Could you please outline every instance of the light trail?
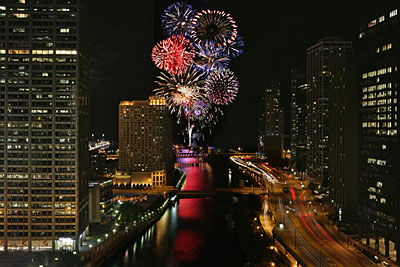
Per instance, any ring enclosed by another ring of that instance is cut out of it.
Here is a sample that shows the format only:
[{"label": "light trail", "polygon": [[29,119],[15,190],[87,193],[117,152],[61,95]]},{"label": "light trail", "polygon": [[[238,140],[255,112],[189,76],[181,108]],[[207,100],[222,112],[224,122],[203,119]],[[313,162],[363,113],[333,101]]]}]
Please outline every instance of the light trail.
[{"label": "light trail", "polygon": [[258,167],[249,161],[248,164],[243,160],[237,157],[230,157],[230,161],[231,160],[236,164],[250,171],[255,173],[264,178],[266,178],[267,181],[273,184],[277,182],[278,180],[274,177],[272,176],[268,173]]},{"label": "light trail", "polygon": [[[304,218],[304,213],[306,217],[306,215],[304,212],[304,211],[303,207],[298,205],[298,201],[297,201],[295,193],[293,188],[291,186],[291,190],[292,200],[293,202],[296,207],[296,214],[299,219],[309,234],[313,236],[316,242],[317,241],[322,247],[324,244],[324,242],[315,234],[314,230],[311,229],[312,226],[307,223],[307,218]],[[301,208],[301,213],[300,211]]]},{"label": "light trail", "polygon": [[267,227],[266,229],[268,230],[270,236],[272,236],[272,232],[273,226],[272,227],[269,223],[268,216],[267,218],[269,207],[268,202],[265,198],[264,202],[264,206],[263,215],[265,223]]},{"label": "light trail", "polygon": [[282,200],[283,199],[279,198],[279,206],[284,219],[285,223],[288,227],[289,231],[291,231],[295,232],[296,238],[298,238],[300,244],[299,247],[307,257],[314,265],[315,266],[329,266],[325,259],[323,258],[311,247],[300,233],[293,224],[290,219],[285,212],[282,204]]}]

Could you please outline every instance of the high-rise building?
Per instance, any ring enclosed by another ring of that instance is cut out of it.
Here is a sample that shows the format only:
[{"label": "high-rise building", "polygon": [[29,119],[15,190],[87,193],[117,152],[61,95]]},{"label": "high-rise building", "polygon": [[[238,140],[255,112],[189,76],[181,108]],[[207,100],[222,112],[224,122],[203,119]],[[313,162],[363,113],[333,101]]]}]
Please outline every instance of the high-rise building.
[{"label": "high-rise building", "polygon": [[307,157],[307,172],[309,177],[316,179],[322,182],[325,187],[328,183],[329,153],[329,89],[328,64],[332,58],[343,53],[352,47],[352,43],[335,37],[328,37],[320,40],[314,45],[307,49],[306,62],[306,69],[307,83],[309,87],[306,99],[307,105],[307,146],[308,150]]},{"label": "high-rise building", "polygon": [[279,83],[271,79],[266,81],[265,80],[264,88],[264,121],[263,119],[264,127],[264,152],[269,161],[273,164],[282,165],[283,142],[284,120],[283,113],[283,109],[280,104],[280,94]]},{"label": "high-rise building", "polygon": [[358,172],[358,127],[359,109],[358,90],[357,69],[352,51],[348,51],[331,58],[328,65],[329,93],[329,173],[329,202],[331,206],[330,213],[339,221],[354,222],[357,218],[357,194]]},{"label": "high-rise building", "polygon": [[307,109],[306,100],[306,96],[308,88],[306,81],[306,75],[296,70],[292,70],[291,73],[291,143],[290,147],[291,151],[291,167],[298,175],[302,176],[306,171],[307,146],[306,129]]},{"label": "high-rise building", "polygon": [[88,67],[85,13],[85,1],[69,0],[0,0],[0,229],[0,250],[32,250],[77,249],[80,240],[88,224],[88,195],[87,176],[88,154]]},{"label": "high-rise building", "polygon": [[148,100],[122,101],[119,106],[119,166],[118,171],[114,178],[114,184],[130,188],[139,187],[156,187],[165,185],[173,167],[172,156],[172,126],[168,111],[167,104],[165,99],[151,96]]},{"label": "high-rise building", "polygon": [[[400,29],[400,3],[396,2],[391,7],[384,10],[362,27],[359,36],[358,47],[360,62],[360,117],[360,144],[359,177],[360,189],[359,193],[360,215],[366,227],[365,232],[369,234],[376,250],[400,262],[400,185],[399,181],[400,173],[399,162],[400,158],[399,125],[399,111],[398,94],[400,82],[399,68],[400,64],[400,37],[398,33]],[[370,237],[366,241],[370,245]]]}]

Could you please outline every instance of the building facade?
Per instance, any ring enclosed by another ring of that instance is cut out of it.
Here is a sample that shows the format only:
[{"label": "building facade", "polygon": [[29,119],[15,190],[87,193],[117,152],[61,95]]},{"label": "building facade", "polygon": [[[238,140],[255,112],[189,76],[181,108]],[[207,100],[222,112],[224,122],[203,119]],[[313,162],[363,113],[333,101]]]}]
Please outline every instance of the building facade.
[{"label": "building facade", "polygon": [[85,36],[87,27],[84,1],[70,0],[0,0],[0,229],[0,250],[50,250],[59,249],[76,250],[88,224],[88,197],[87,176],[88,154],[88,62]]},{"label": "building facade", "polygon": [[308,84],[306,82],[306,77],[305,73],[300,72],[297,70],[292,70],[291,73],[291,138],[290,142],[291,144],[290,148],[291,152],[291,167],[296,173],[298,175],[302,177],[305,173],[307,168],[306,162],[307,156],[307,148],[306,127],[307,113],[306,96],[308,88]]},{"label": "building facade", "polygon": [[359,112],[357,68],[354,56],[351,50],[347,51],[332,58],[328,65],[329,91],[329,170],[329,202],[331,206],[330,212],[337,221],[357,221],[358,165],[358,130]]},{"label": "building facade", "polygon": [[282,155],[284,147],[284,122],[283,109],[280,104],[280,92],[279,83],[271,79],[264,82],[265,87],[264,92],[264,121],[263,119],[264,127],[264,139],[263,143],[264,151],[265,155],[270,163],[276,165],[282,165]]},{"label": "building facade", "polygon": [[364,231],[368,233],[367,244],[374,243],[375,249],[394,259],[396,252],[398,256],[396,261],[400,262],[399,256],[400,250],[400,184],[399,180],[400,174],[399,162],[400,158],[399,126],[398,121],[399,115],[398,93],[400,81],[399,69],[400,61],[400,37],[398,33],[400,29],[400,22],[399,18],[400,4],[396,3],[384,10],[362,27],[359,36],[358,47],[360,62],[360,75],[359,80],[361,85],[359,89],[360,97],[360,143],[359,176],[360,188],[359,195],[360,215],[364,224]]},{"label": "building facade", "polygon": [[336,37],[328,37],[320,40],[314,45],[307,49],[306,56],[306,71],[307,83],[309,87],[306,98],[307,108],[307,147],[308,151],[307,156],[307,172],[308,176],[321,182],[325,186],[327,186],[329,178],[328,170],[329,166],[329,148],[328,144],[329,140],[329,87],[328,66],[330,59],[341,54],[352,47],[352,43]]},{"label": "building facade", "polygon": [[[122,101],[119,106],[119,168],[114,180],[114,184],[130,187],[157,187],[165,185],[167,177],[173,171],[172,152],[172,124],[169,116],[166,99],[151,96],[148,100],[138,101]],[[129,182],[126,178],[130,175]]]}]

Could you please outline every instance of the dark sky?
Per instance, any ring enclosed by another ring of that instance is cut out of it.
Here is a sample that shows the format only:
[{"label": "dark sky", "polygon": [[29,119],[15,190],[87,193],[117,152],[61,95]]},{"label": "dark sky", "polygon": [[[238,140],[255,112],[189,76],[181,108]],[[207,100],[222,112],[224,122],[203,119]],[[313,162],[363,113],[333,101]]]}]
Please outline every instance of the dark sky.
[{"label": "dark sky", "polygon": [[[255,147],[257,143],[257,103],[262,94],[264,79],[273,78],[281,82],[282,100],[287,113],[289,113],[289,70],[294,67],[305,69],[305,49],[320,39],[327,36],[340,36],[348,40],[356,40],[360,23],[364,24],[371,18],[370,13],[375,9],[367,6],[384,2],[380,0],[350,0],[344,1],[310,0],[285,1],[281,0],[210,0],[210,8],[228,11],[236,20],[239,27],[239,32],[244,38],[246,43],[245,52],[231,64],[231,69],[235,71],[240,81],[240,90],[237,99],[228,108],[209,142],[217,146],[235,146],[239,145]],[[155,5],[167,6],[169,1],[160,1],[157,5],[150,0],[120,0],[114,3],[104,0],[90,0],[90,59],[91,74],[90,81],[91,107],[90,112],[91,132],[97,135],[104,133],[107,138],[117,141],[118,125],[118,104],[122,100],[146,99],[152,90],[154,77],[158,72],[151,61],[150,55],[153,45],[163,37],[154,32],[160,16]],[[204,6],[206,1],[195,1],[197,6]]]}]

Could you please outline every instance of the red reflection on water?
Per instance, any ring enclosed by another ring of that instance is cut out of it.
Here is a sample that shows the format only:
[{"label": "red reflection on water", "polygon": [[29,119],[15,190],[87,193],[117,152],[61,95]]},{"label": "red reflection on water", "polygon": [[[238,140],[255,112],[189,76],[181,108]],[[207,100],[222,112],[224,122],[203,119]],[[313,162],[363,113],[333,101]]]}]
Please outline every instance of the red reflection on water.
[{"label": "red reflection on water", "polygon": [[183,261],[190,262],[197,260],[199,257],[199,249],[205,244],[204,235],[201,231],[187,230],[189,229],[184,229],[179,231],[176,237],[176,241],[174,250],[175,256],[179,261]]},{"label": "red reflection on water", "polygon": [[[183,199],[179,201],[178,210],[179,231],[178,231],[175,242],[174,251],[176,258],[181,261],[191,262],[199,260],[203,249],[206,243],[206,238],[209,230],[211,205],[211,199],[195,198],[193,199]],[[212,189],[212,174],[209,165],[202,165],[204,166],[189,167],[183,168],[186,173],[186,183],[183,190],[195,190],[206,191]],[[195,163],[199,160],[192,158],[182,158],[177,161],[183,163]]]}]

